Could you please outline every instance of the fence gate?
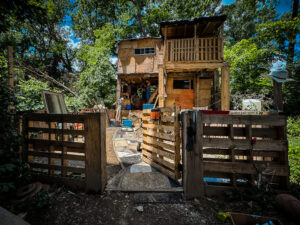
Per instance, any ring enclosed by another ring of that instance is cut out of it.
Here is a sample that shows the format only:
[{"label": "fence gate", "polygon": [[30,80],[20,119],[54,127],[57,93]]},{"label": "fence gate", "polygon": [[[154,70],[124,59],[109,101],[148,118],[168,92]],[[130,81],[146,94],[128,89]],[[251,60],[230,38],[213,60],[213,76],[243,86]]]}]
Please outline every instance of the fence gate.
[{"label": "fence gate", "polygon": [[33,113],[25,113],[22,117],[22,131],[25,137],[25,144],[23,147],[24,160],[29,163],[32,175],[42,182],[61,183],[72,188],[81,189],[88,191],[103,191],[106,183],[106,154],[105,150],[106,116],[104,113],[74,114],[55,114]]},{"label": "fence gate", "polygon": [[286,117],[281,115],[219,115],[205,114],[201,111],[191,111],[182,113],[183,131],[182,130],[183,141],[182,145],[183,151],[183,185],[186,198],[192,198],[207,195],[219,194],[226,190],[230,190],[237,187],[245,187],[270,185],[268,187],[279,188],[286,188],[289,181],[288,150],[288,144],[286,134]]},{"label": "fence gate", "polygon": [[143,161],[149,164],[160,171],[164,174],[173,179],[178,180],[181,176],[179,169],[180,159],[181,161],[180,148],[180,124],[179,119],[180,107],[166,107],[158,109],[159,119],[155,120],[151,120],[151,109],[143,110],[143,116],[142,118],[143,122],[142,129],[143,127],[143,132],[142,157]]}]

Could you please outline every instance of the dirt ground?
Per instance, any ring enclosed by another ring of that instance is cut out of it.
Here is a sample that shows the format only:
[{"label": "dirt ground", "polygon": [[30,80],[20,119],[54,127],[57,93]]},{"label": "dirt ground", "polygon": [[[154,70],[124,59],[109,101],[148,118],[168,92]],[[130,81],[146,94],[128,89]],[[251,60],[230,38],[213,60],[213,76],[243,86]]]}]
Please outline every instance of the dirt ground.
[{"label": "dirt ground", "polygon": [[[239,204],[227,203],[222,200],[210,198],[197,199],[190,201],[184,201],[180,198],[172,202],[149,203],[142,203],[136,200],[136,194],[132,193],[111,192],[107,192],[102,195],[79,193],[76,194],[65,189],[59,188],[53,196],[49,207],[38,211],[29,213],[25,219],[33,225],[94,225],[98,224],[115,225],[157,225],[161,224],[166,225],[189,224],[232,224],[229,222],[223,223],[216,218],[217,212],[221,210],[226,211],[245,212],[243,208]],[[283,224],[294,224],[277,211],[268,212],[268,216],[279,217]]]}]

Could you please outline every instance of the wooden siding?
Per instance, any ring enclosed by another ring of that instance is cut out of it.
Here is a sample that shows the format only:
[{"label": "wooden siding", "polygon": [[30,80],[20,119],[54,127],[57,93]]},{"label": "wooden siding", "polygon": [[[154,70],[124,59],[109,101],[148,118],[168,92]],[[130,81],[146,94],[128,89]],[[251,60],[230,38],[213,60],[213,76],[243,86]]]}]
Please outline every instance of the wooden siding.
[{"label": "wooden siding", "polygon": [[[139,74],[148,73],[158,73],[158,65],[163,63],[163,39],[152,38],[154,39],[146,39],[122,41],[119,43],[118,60],[118,74],[131,74],[135,73]],[[142,55],[134,56],[134,48],[145,48],[148,47],[155,47],[155,55]]]}]

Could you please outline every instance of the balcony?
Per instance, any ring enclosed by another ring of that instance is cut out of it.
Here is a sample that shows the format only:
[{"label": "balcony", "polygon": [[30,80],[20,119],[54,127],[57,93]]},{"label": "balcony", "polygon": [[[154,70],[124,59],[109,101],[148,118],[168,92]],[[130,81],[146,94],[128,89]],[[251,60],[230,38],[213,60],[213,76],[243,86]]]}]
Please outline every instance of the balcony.
[{"label": "balcony", "polygon": [[174,39],[167,39],[167,47],[166,52],[167,62],[196,62],[219,63],[223,62],[223,38],[210,37],[208,38],[196,38]]}]

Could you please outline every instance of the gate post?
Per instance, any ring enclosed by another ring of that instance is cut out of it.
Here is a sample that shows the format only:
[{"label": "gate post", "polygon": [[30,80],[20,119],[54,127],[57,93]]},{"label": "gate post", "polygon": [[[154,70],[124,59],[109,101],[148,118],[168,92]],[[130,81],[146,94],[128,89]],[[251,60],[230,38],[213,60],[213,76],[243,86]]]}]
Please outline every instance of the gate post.
[{"label": "gate post", "polygon": [[85,162],[86,178],[86,191],[103,192],[105,188],[106,180],[106,117],[105,113],[95,113],[91,114],[87,114],[84,121],[85,139],[85,154],[86,158]]},{"label": "gate post", "polygon": [[188,111],[182,113],[183,121],[182,143],[183,155],[183,181],[184,195],[186,199],[191,199],[196,197],[200,197],[204,196],[205,192],[203,172],[203,157],[202,138],[203,132],[202,115],[202,111]]}]

